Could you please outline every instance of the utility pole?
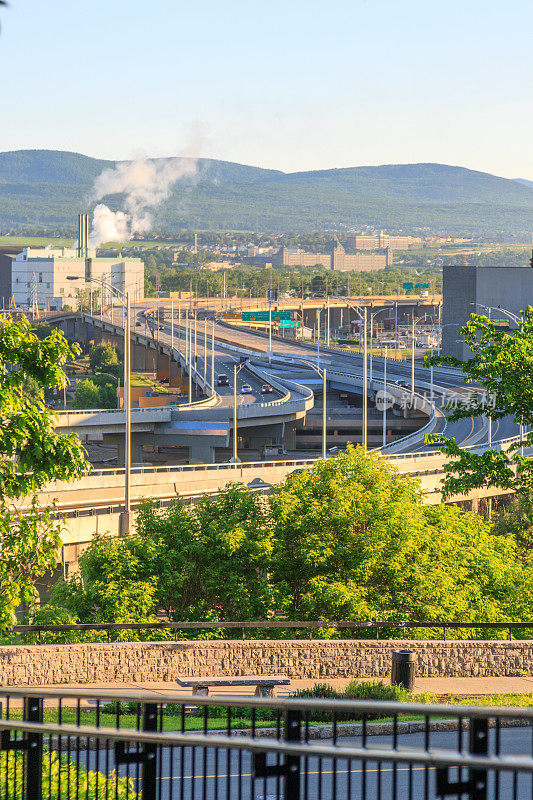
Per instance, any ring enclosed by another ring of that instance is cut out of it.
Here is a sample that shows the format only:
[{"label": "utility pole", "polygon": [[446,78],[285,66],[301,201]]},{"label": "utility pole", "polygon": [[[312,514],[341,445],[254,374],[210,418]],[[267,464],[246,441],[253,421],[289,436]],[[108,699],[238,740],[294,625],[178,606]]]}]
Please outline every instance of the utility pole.
[{"label": "utility pole", "polygon": [[414,398],[415,386],[415,323],[414,314],[413,312],[412,323],[412,342],[411,365],[411,401],[413,402]]},{"label": "utility pole", "polygon": [[270,295],[269,297],[269,344],[268,351],[269,365],[271,364],[272,358],[272,305]]},{"label": "utility pole", "polygon": [[384,361],[383,384],[383,391],[384,395],[383,400],[383,412],[382,435],[382,447],[386,447],[386,422],[387,400],[387,359],[388,349],[385,345],[384,352]]},{"label": "utility pole", "polygon": [[207,320],[208,319],[204,318],[204,390],[206,386],[207,370]]},{"label": "utility pole", "polygon": [[363,318],[364,326],[363,367],[363,425],[362,438],[363,448],[367,451],[367,428],[368,406],[368,381],[367,366],[368,368],[367,359],[367,308],[365,305]]},{"label": "utility pole", "polygon": [[213,319],[212,324],[212,344],[211,342],[212,350],[211,373],[211,394],[213,398],[215,395],[215,323]]},{"label": "utility pole", "polygon": [[174,347],[174,313],[173,300],[171,300],[171,344],[169,358],[169,387],[170,389],[171,377],[171,370],[172,370],[171,366],[173,357]]},{"label": "utility pole", "polygon": [[323,370],[323,419],[322,442],[322,458],[326,460],[327,440],[327,390],[326,367]]},{"label": "utility pole", "polygon": [[178,353],[180,357],[181,355],[181,300],[178,300]]}]

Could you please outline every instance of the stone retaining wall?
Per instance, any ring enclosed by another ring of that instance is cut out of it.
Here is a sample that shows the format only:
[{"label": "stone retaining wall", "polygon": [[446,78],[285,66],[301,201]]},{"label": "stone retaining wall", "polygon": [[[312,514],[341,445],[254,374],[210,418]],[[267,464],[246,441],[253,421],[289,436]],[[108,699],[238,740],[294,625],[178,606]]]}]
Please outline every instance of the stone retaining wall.
[{"label": "stone retaining wall", "polygon": [[463,677],[480,676],[516,676],[533,673],[533,641],[474,641],[338,640],[230,641],[203,641],[72,644],[20,646],[0,646],[0,685],[34,686],[67,683],[84,683],[172,681],[177,677],[208,675],[217,676],[246,674],[261,675],[283,674],[292,678],[324,680],[342,678],[387,677],[390,673],[392,651],[405,648],[415,651],[417,655],[417,675],[423,676]]}]

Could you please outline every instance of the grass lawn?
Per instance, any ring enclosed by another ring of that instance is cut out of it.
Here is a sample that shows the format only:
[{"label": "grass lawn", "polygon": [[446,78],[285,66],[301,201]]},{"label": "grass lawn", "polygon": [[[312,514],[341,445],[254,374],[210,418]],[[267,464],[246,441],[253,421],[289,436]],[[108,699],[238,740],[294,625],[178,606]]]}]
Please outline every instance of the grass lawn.
[{"label": "grass lawn", "polygon": [[[412,696],[412,702],[437,703],[448,705],[511,707],[524,708],[533,707],[533,694],[498,694],[483,696],[469,696],[449,695],[445,697],[439,697],[427,693]],[[99,723],[100,727],[138,728],[138,715],[131,712],[131,705],[126,706],[129,710],[121,712],[118,727],[116,713],[111,713],[102,702]],[[173,708],[168,705],[163,717],[163,731],[180,731],[182,727],[181,707],[177,705]],[[221,707],[210,707],[207,722],[207,730],[222,730],[227,728],[228,719],[225,709]],[[251,715],[249,710],[233,707],[231,717],[231,728],[251,729]],[[185,731],[201,731],[204,727],[203,711],[200,707],[197,711],[188,711],[185,717]],[[271,728],[276,726],[276,713],[263,710],[258,711],[255,724],[256,728]],[[96,708],[85,709],[80,710],[79,723],[84,726],[96,726]],[[62,709],[62,723],[67,724],[77,724],[76,708],[64,705]],[[58,708],[44,708],[44,722],[58,723]],[[421,714],[404,714],[399,718],[403,721],[417,721],[425,718]],[[10,710],[9,719],[22,719],[22,708],[15,708]],[[322,719],[310,720],[310,724],[328,724],[330,719]],[[391,716],[379,717],[380,722],[393,721]],[[431,719],[444,719],[440,716],[430,715]],[[344,722],[356,722],[361,721],[355,718]]]},{"label": "grass lawn", "polygon": [[53,247],[73,247],[74,243],[74,239],[44,237],[26,236],[0,236],[0,245],[28,246],[33,247],[43,247],[50,245]]}]

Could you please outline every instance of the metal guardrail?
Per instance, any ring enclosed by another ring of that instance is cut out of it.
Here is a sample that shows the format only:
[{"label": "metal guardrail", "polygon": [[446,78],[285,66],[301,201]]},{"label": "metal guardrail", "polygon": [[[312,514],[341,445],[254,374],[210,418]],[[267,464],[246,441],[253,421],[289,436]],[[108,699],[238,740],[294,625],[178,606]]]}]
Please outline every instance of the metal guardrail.
[{"label": "metal guardrail", "polygon": [[533,621],[484,622],[431,620],[427,621],[378,620],[374,621],[354,620],[335,621],[327,620],[316,620],[312,621],[271,619],[248,621],[159,621],[140,623],[92,623],[41,625],[16,625],[13,629],[17,634],[36,633],[56,633],[98,631],[105,631],[110,639],[112,631],[123,631],[128,630],[134,632],[165,630],[181,631],[196,630],[239,631],[244,638],[245,631],[257,631],[262,639],[268,638],[264,632],[269,630],[284,631],[292,630],[307,631],[311,635],[313,631],[340,630],[351,632],[351,638],[357,638],[356,634],[362,631],[370,631],[373,639],[384,640],[391,638],[398,638],[398,632],[405,630],[432,630],[442,634],[443,640],[454,639],[448,635],[452,630],[506,631],[508,640],[512,639],[513,631],[533,630]]},{"label": "metal guardrail", "polygon": [[4,800],[82,798],[89,800],[135,798],[145,800],[345,800],[431,800],[458,796],[470,800],[519,800],[531,796],[533,785],[533,710],[344,700],[262,699],[247,697],[210,697],[172,693],[93,690],[14,689],[0,688],[3,711],[0,721],[0,795]]}]

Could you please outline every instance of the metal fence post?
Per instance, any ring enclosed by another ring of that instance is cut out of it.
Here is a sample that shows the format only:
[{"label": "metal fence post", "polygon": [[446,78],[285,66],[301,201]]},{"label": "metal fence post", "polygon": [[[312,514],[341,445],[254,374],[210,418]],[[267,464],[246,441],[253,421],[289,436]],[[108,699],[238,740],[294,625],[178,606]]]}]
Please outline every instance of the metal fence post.
[{"label": "metal fence post", "polygon": [[[43,753],[42,740],[42,733],[32,732],[27,734],[26,769],[25,796],[37,800],[42,800],[42,757]],[[41,698],[33,697],[28,697],[25,702],[24,715],[24,720],[33,723],[41,723],[43,720],[42,710],[43,706],[43,702]]]},{"label": "metal fence post", "polygon": [[[142,796],[143,800],[156,800],[157,768],[157,745],[144,742],[143,751],[144,758],[142,772]],[[143,706],[143,731],[150,731],[152,732],[157,730],[157,704],[151,703],[145,703]]]},{"label": "metal fence post", "polygon": [[[469,800],[487,800],[488,778],[487,769],[468,769],[468,777],[465,781],[461,779],[461,773],[459,769],[459,780],[450,782],[449,775],[449,767],[438,767],[436,771],[436,789],[438,798],[444,798],[448,796],[467,796]],[[469,745],[468,750],[470,754],[480,756],[488,756],[488,719],[475,717],[469,718]]]},{"label": "metal fence post", "polygon": [[[285,800],[299,800],[300,796],[300,756],[285,756],[285,772],[284,776],[285,790]],[[284,740],[290,742],[300,742],[301,736],[301,711],[290,709],[285,712],[284,725]]]}]

